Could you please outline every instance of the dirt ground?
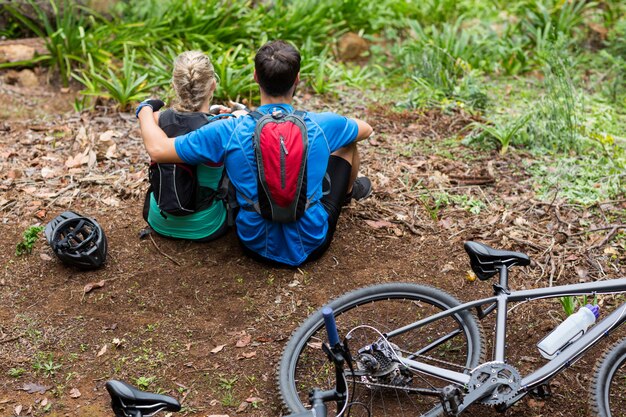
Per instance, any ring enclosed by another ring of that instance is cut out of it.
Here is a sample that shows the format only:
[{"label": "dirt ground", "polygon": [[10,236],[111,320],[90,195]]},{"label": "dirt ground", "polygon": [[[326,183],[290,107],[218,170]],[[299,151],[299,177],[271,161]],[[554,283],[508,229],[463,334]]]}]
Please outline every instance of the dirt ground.
[{"label": "dirt ground", "polygon": [[[78,114],[71,109],[75,97],[44,86],[28,89],[0,82],[0,101],[6,104],[0,113],[0,259],[3,270],[0,276],[0,416],[111,416],[104,382],[114,377],[180,398],[187,416],[279,416],[282,412],[275,383],[277,364],[288,337],[306,317],[330,299],[355,288],[380,282],[403,281],[438,286],[465,301],[490,294],[490,283],[467,281],[468,262],[461,243],[472,238],[498,248],[525,251],[535,260],[530,267],[513,270],[510,287],[517,289],[626,276],[623,248],[609,234],[626,209],[623,200],[585,208],[555,201],[536,200],[531,179],[525,168],[532,158],[520,151],[501,156],[495,151],[470,149],[459,143],[459,133],[474,118],[466,113],[416,112],[393,113],[381,108],[335,98],[323,104],[318,97],[302,96],[299,106],[312,109],[328,108],[369,120],[377,135],[363,146],[363,171],[374,181],[374,197],[346,208],[329,252],[321,259],[298,269],[267,267],[244,257],[233,231],[219,241],[202,244],[138,236],[145,225],[140,212],[146,185],[146,158],[134,116],[99,109],[95,112]],[[96,218],[103,226],[111,248],[105,268],[86,273],[62,266],[41,238],[30,255],[16,257],[15,248],[27,226],[45,223],[67,208]],[[590,373],[601,350],[597,349],[552,382],[553,397],[544,401],[527,397],[505,414],[512,416],[587,416]],[[543,363],[534,345],[564,317],[558,302],[530,302],[518,309],[509,329],[509,361],[524,373]],[[476,405],[466,415],[496,415],[494,411]],[[473,214],[462,204],[478,200],[483,203]],[[441,204],[441,194],[456,196],[456,204]],[[617,298],[608,295],[600,301],[609,310]],[[484,324],[487,336],[492,326],[488,318]]]}]

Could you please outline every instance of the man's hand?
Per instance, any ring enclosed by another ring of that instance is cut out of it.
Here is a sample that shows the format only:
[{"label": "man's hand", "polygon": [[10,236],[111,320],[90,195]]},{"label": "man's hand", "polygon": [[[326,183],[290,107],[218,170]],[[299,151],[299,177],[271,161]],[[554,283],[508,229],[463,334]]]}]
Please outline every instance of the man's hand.
[{"label": "man's hand", "polygon": [[149,107],[155,112],[162,108],[165,104],[162,100],[158,99],[148,99],[143,101],[142,101],[139,105],[136,110],[136,117],[139,118],[139,113],[143,107]]}]

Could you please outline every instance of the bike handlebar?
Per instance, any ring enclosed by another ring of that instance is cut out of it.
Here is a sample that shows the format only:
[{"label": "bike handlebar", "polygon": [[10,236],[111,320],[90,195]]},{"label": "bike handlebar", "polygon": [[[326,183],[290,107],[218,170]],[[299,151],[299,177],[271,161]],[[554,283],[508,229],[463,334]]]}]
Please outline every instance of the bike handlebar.
[{"label": "bike handlebar", "polygon": [[331,307],[326,306],[322,309],[323,319],[324,317],[325,326],[327,331],[329,344],[331,348],[335,346],[339,343],[339,337],[337,329],[333,311]]}]

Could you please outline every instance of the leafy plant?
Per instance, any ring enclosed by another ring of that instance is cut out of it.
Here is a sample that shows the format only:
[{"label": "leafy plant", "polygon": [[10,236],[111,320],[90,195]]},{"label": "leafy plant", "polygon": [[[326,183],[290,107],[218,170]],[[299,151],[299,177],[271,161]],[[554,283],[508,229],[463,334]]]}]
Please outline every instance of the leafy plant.
[{"label": "leafy plant", "polygon": [[553,42],[559,40],[567,40],[570,44],[573,40],[570,34],[582,23],[584,16],[584,11],[590,7],[590,3],[585,0],[573,0],[569,1],[553,0],[534,0],[525,7],[525,13],[523,25],[531,40],[537,48],[546,42]]},{"label": "leafy plant", "polygon": [[486,138],[495,141],[500,147],[500,154],[504,155],[515,137],[528,123],[532,116],[531,112],[521,116],[509,123],[500,124],[492,122],[488,123],[474,122],[470,124],[471,127],[478,128],[481,132],[476,137],[480,139]]},{"label": "leafy plant", "polygon": [[135,385],[137,385],[140,389],[145,390],[149,388],[149,386],[153,383],[156,378],[155,376],[148,377],[142,376],[141,376],[135,379]]},{"label": "leafy plant", "polygon": [[61,364],[55,362],[52,354],[47,355],[40,353],[36,358],[33,364],[33,370],[43,373],[47,377],[53,377],[56,373],[62,366]]},{"label": "leafy plant", "polygon": [[10,368],[8,372],[8,375],[13,378],[19,378],[27,371],[23,368]]},{"label": "leafy plant", "polygon": [[560,297],[559,300],[563,310],[567,317],[575,313],[579,308],[584,306],[588,304],[597,305],[598,301],[596,294],[591,301],[586,294],[582,296],[570,296]]},{"label": "leafy plant", "polygon": [[560,151],[580,150],[582,146],[580,131],[583,97],[578,91],[571,77],[569,70],[571,63],[566,64],[567,56],[564,56],[563,51],[558,49],[559,44],[555,44],[547,56],[547,61],[544,71],[545,75],[544,82],[546,94],[535,104],[536,110],[528,130],[532,145],[539,146]]},{"label": "leafy plant", "polygon": [[252,96],[256,94],[258,88],[252,77],[254,67],[251,56],[245,56],[243,52],[243,44],[220,53],[213,59],[213,63],[218,81],[218,85],[215,94],[216,99],[240,101],[242,97],[247,97],[251,102]]},{"label": "leafy plant", "polygon": [[129,53],[125,45],[123,59],[120,74],[116,74],[111,68],[107,68],[107,75],[99,74],[93,67],[93,63],[90,59],[92,69],[88,72],[82,72],[83,75],[73,74],[74,78],[83,84],[87,88],[80,94],[108,99],[112,99],[118,104],[120,111],[126,111],[132,102],[139,101],[144,98],[155,85],[147,83],[148,74],[139,75],[135,68],[136,55],[134,50]]},{"label": "leafy plant", "polygon": [[229,378],[224,377],[220,377],[219,382],[219,386],[223,391],[223,396],[221,402],[223,406],[233,406],[237,405],[237,402],[233,392],[235,384],[238,379],[237,377]]},{"label": "leafy plant", "polygon": [[32,252],[34,245],[38,239],[40,233],[43,231],[44,227],[42,226],[31,226],[24,231],[22,241],[16,245],[16,256],[33,253]]}]

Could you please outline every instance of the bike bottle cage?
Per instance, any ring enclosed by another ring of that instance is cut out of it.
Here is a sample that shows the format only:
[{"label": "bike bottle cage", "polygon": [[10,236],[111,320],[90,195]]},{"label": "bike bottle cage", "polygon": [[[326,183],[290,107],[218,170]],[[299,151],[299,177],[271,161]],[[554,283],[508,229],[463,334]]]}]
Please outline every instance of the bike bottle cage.
[{"label": "bike bottle cage", "polygon": [[112,406],[116,413],[116,416],[133,416],[137,415],[150,416],[159,411],[171,411],[175,412],[180,411],[181,407],[180,403],[175,399],[171,397],[163,395],[144,392],[137,389],[131,385],[122,381],[110,380],[106,382],[106,387],[110,395],[112,402]]},{"label": "bike bottle cage", "polygon": [[499,272],[500,267],[505,266],[507,269],[515,265],[525,266],[530,264],[530,258],[526,255],[519,252],[499,250],[494,249],[486,245],[477,242],[469,241],[464,243],[464,247],[469,256],[472,269],[479,279],[483,280],[487,280]]}]

